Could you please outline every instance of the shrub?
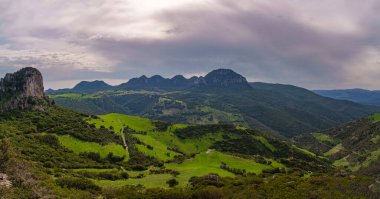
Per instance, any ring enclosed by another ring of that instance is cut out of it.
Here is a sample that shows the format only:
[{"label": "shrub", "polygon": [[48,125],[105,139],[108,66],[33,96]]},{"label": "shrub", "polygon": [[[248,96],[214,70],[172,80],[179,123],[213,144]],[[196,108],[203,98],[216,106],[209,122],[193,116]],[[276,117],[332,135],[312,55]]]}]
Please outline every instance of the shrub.
[{"label": "shrub", "polygon": [[174,179],[171,179],[166,182],[169,186],[169,187],[173,187],[178,185],[179,184],[177,180],[173,178]]},{"label": "shrub", "polygon": [[84,178],[64,177],[62,178],[58,178],[56,181],[57,184],[62,187],[72,189],[85,190],[96,191],[100,191],[100,187],[98,186],[93,182],[92,181],[85,178]]}]

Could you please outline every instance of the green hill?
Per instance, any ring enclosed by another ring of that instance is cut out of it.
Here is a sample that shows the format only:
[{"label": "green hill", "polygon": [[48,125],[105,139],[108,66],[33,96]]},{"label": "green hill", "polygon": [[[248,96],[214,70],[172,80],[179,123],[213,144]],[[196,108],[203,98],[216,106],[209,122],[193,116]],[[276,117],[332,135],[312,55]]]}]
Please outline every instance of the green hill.
[{"label": "green hill", "polygon": [[370,175],[374,175],[378,176],[380,172],[378,162],[379,162],[380,148],[379,137],[380,139],[380,131],[379,114],[373,114],[373,115],[339,126],[317,133],[301,135],[295,138],[296,143],[301,146],[316,153],[326,156],[332,161],[335,166],[341,166],[349,170],[357,172],[365,172]]}]

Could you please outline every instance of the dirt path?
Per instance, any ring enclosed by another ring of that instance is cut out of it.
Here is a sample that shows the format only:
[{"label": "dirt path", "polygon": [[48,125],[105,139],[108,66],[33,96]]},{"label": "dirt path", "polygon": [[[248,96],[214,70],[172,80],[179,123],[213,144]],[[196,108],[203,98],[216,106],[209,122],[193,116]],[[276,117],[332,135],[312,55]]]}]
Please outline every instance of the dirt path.
[{"label": "dirt path", "polygon": [[128,145],[127,145],[125,137],[124,132],[125,127],[124,124],[119,121],[119,122],[122,127],[120,131],[121,136],[123,143],[125,149],[128,154]]}]

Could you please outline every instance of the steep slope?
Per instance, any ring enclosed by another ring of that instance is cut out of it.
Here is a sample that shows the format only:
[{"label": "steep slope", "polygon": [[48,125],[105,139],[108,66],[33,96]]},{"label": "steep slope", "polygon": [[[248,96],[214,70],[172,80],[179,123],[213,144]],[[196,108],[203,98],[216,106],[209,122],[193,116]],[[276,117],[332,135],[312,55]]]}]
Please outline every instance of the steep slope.
[{"label": "steep slope", "polygon": [[314,92],[320,95],[336,99],[345,100],[347,100],[363,104],[380,106],[380,91],[373,91],[361,89],[348,89],[344,90],[315,90]]}]

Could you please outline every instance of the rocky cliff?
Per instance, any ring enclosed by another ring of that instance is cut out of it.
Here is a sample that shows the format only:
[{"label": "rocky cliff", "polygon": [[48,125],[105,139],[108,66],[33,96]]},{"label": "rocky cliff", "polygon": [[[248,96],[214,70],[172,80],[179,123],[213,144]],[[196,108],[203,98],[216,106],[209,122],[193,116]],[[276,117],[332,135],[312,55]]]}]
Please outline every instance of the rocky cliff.
[{"label": "rocky cliff", "polygon": [[17,109],[25,109],[31,107],[35,105],[50,104],[50,103],[44,92],[43,79],[42,74],[36,69],[31,67],[27,67],[20,70],[12,74],[6,74],[5,77],[0,80],[0,111],[3,111]]}]

